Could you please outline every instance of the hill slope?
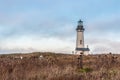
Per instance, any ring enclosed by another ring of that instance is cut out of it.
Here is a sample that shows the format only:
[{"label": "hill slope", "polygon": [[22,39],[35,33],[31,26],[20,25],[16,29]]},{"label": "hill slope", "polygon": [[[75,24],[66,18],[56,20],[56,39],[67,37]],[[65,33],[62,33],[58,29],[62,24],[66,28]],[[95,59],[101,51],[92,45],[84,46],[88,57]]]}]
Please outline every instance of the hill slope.
[{"label": "hill slope", "polygon": [[78,59],[77,61],[78,56],[77,55],[63,54],[59,54],[51,53],[33,52],[35,53],[23,54],[16,54],[0,55],[0,80],[119,80],[120,78],[120,66],[120,55],[95,55],[83,56],[83,65],[84,69],[79,69],[77,65],[78,65]]}]

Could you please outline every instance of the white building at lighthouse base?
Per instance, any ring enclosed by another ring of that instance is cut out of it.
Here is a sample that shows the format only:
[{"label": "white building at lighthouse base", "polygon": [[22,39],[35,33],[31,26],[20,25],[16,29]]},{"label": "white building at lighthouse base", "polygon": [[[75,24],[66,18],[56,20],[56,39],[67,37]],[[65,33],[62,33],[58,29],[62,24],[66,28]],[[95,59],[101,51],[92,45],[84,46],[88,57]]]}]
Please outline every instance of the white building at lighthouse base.
[{"label": "white building at lighthouse base", "polygon": [[84,54],[85,55],[89,55],[89,53],[90,49],[88,48],[76,48],[75,54],[78,55]]}]

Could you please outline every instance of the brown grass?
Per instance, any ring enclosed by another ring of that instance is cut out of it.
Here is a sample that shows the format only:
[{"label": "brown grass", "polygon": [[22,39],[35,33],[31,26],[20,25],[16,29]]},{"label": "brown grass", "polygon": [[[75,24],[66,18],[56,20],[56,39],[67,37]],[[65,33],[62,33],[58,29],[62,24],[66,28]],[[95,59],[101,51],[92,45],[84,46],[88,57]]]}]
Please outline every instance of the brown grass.
[{"label": "brown grass", "polygon": [[[77,55],[60,54],[50,53],[46,53],[34,52],[36,53],[24,54],[17,54],[1,55],[0,58],[0,80],[120,80],[120,59],[120,55],[111,55],[113,54],[105,55],[95,55],[83,56],[83,64],[84,69],[81,69],[83,70],[77,68]],[[39,58],[40,55],[43,55],[43,58]],[[23,56],[23,59],[20,59],[19,56]]]}]

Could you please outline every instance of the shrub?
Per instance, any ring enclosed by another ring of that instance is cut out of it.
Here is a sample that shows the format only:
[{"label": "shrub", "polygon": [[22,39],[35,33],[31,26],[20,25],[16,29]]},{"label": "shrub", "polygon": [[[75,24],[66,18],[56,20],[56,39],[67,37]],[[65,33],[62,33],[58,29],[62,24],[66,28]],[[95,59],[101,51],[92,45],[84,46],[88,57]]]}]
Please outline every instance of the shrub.
[{"label": "shrub", "polygon": [[85,68],[81,69],[77,69],[78,72],[83,72],[81,73],[85,72],[85,73],[93,71],[93,69],[89,68]]}]

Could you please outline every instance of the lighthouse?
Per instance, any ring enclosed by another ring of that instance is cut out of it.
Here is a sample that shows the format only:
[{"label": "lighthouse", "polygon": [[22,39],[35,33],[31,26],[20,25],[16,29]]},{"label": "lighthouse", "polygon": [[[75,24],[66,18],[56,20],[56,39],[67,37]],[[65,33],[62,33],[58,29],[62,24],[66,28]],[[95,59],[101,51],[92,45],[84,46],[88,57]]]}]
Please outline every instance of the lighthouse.
[{"label": "lighthouse", "polygon": [[76,49],[76,54],[81,54],[88,55],[90,50],[87,45],[87,48],[85,48],[84,43],[84,32],[85,30],[83,26],[83,21],[79,20],[78,23],[76,30],[77,32],[77,38],[76,43],[76,47],[75,51]]}]

